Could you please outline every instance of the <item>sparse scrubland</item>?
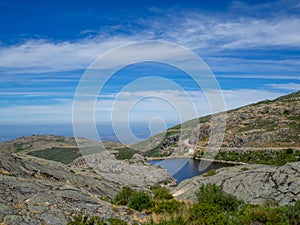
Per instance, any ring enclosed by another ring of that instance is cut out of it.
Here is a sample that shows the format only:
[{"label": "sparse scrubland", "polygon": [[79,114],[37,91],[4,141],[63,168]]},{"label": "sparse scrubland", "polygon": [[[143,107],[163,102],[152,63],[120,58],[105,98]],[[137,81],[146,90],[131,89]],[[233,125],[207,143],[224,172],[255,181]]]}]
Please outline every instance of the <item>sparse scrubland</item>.
[{"label": "sparse scrubland", "polygon": [[[219,225],[230,224],[234,225],[239,224],[263,224],[294,225],[299,224],[300,218],[300,200],[293,205],[281,206],[276,205],[276,202],[270,202],[266,201],[264,205],[259,205],[247,204],[233,196],[224,192],[220,187],[214,184],[209,184],[200,187],[196,194],[197,202],[193,203],[175,200],[168,192],[166,188],[156,187],[153,189],[153,193],[136,192],[127,187],[117,194],[114,201],[115,204],[119,204],[126,205],[134,210],[143,211],[149,214],[149,220],[143,223],[145,225],[186,225],[210,224]],[[109,219],[90,217],[92,218],[76,216],[68,225],[81,225],[116,224]],[[118,220],[118,224],[128,224],[127,222]]]}]

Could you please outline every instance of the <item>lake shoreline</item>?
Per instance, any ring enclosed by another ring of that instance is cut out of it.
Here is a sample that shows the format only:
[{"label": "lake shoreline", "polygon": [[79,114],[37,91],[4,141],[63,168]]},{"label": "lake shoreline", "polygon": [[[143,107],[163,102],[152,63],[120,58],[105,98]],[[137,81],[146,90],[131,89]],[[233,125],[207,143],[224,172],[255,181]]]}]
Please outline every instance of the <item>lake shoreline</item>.
[{"label": "lake shoreline", "polygon": [[146,159],[149,163],[149,161],[162,160],[169,160],[176,159],[187,158],[196,160],[201,161],[206,161],[220,163],[228,164],[233,165],[247,165],[247,163],[242,162],[228,161],[224,160],[220,160],[204,158],[197,158],[186,156],[174,156],[170,157],[146,157]]}]

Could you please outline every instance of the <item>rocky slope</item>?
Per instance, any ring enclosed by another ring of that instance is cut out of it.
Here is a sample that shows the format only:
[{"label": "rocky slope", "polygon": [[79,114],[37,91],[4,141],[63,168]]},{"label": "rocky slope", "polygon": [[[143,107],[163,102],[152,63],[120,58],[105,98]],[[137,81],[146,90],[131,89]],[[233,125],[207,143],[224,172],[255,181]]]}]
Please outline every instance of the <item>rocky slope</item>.
[{"label": "rocky slope", "polygon": [[[300,91],[295,93],[283,96],[272,101],[268,100],[253,104],[229,111],[225,113],[226,119],[226,129],[224,138],[221,144],[221,149],[249,149],[253,148],[258,149],[287,148],[300,148]],[[207,148],[209,139],[211,132],[211,116],[208,116],[185,122],[174,127],[145,141],[135,144],[134,147],[152,153],[156,150],[162,155],[183,155],[187,153],[192,146],[193,150],[202,150]]]},{"label": "rocky slope", "polygon": [[99,154],[93,154],[89,155],[76,159],[73,163],[76,167],[87,168],[92,168],[98,173],[103,174],[107,177],[114,181],[118,181],[131,187],[137,186],[138,187],[143,187],[152,186],[158,183],[169,183],[172,187],[176,182],[165,169],[156,167],[151,165],[141,155],[135,154],[131,160],[117,160],[110,152],[106,151]]},{"label": "rocky slope", "polygon": [[300,162],[293,162],[280,167],[263,165],[251,164],[241,166],[229,167],[217,170],[215,175],[207,176],[204,175],[195,177],[184,181],[173,191],[173,195],[180,199],[195,201],[195,191],[197,191],[201,185],[209,183],[214,183],[221,186],[224,191],[234,195],[240,199],[242,199],[249,203],[258,204],[262,204],[268,202],[274,202],[279,203],[279,205],[293,204],[298,200],[300,200]]},{"label": "rocky slope", "polygon": [[[135,189],[147,191],[150,185],[162,182],[168,183],[172,179],[165,170],[140,164],[133,166],[130,162],[121,164],[122,170],[130,170],[141,171],[146,174],[152,174],[152,179],[141,179],[138,175],[134,176],[134,174],[124,175],[118,171],[117,161],[108,153],[97,158],[109,158],[109,163],[113,163],[116,167],[113,172],[110,168],[95,169],[88,167],[71,165],[67,165],[55,162],[22,155],[14,155],[0,151],[0,223],[9,224],[66,224],[67,220],[74,215],[83,214],[95,215],[107,218],[119,218],[131,222],[136,221],[138,222],[147,216],[133,211],[125,207],[120,207],[114,206],[102,199],[112,199],[116,193],[120,191],[123,186],[129,186]],[[78,159],[78,162],[83,160]]]}]

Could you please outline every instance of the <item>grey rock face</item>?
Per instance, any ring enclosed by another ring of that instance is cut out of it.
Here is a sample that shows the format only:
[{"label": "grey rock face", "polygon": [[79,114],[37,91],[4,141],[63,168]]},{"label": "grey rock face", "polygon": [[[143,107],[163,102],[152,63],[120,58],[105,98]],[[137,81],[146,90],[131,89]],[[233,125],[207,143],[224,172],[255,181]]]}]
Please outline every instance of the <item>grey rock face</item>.
[{"label": "grey rock face", "polygon": [[[141,189],[148,190],[149,185],[169,179],[171,176],[163,170],[152,167],[146,164],[138,165],[123,162],[119,161],[108,155],[105,156],[108,163],[103,165],[99,164],[97,170],[77,167],[35,158],[28,156],[16,156],[6,153],[0,152],[0,223],[11,224],[65,224],[73,215],[94,215],[106,218],[113,217],[123,219],[132,223],[138,219],[142,219],[148,216],[144,214],[132,211],[125,207],[117,207],[101,199],[112,199],[116,193],[120,191],[123,186],[128,185],[136,189]],[[121,171],[129,171],[124,176]],[[142,179],[143,172],[146,178]],[[162,170],[162,175],[158,175]]]},{"label": "grey rock face", "polygon": [[145,187],[159,183],[167,182],[172,183],[176,182],[171,176],[165,169],[152,166],[147,162],[145,160],[142,156],[138,155],[134,155],[131,160],[127,161],[116,160],[114,156],[106,151],[101,153],[85,156],[74,161],[74,164],[78,166],[85,167],[89,166],[95,169],[98,174],[104,174],[104,176],[115,182],[122,183],[132,187]]},{"label": "grey rock face", "polygon": [[293,163],[290,163],[280,167],[261,165],[245,165],[219,169],[215,175],[211,176],[198,176],[182,182],[172,193],[179,199],[186,199],[195,201],[195,193],[199,188],[202,185],[210,183],[214,183],[221,186],[224,191],[244,200],[249,203],[258,204],[262,204],[267,201],[275,201],[279,203],[279,205],[293,204],[298,200],[300,200],[300,162]]}]

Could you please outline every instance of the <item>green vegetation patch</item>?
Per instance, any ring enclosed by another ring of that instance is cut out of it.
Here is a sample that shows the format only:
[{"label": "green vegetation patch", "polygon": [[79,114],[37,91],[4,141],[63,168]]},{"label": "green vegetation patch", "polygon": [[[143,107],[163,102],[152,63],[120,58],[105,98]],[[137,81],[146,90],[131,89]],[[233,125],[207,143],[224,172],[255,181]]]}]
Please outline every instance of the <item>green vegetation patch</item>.
[{"label": "green vegetation patch", "polygon": [[199,191],[196,192],[196,197],[198,201],[198,203],[202,204],[203,203],[215,205],[219,207],[221,209],[225,211],[234,211],[238,209],[238,208],[242,203],[242,201],[237,199],[237,198],[232,195],[226,193],[222,190],[220,186],[218,186],[215,184],[207,184],[205,187],[204,185],[200,187]]},{"label": "green vegetation patch", "polygon": [[30,152],[27,154],[29,155],[45,159],[60,162],[66,164],[73,162],[75,159],[81,156],[82,156],[78,148],[50,148],[52,149],[48,149]]},{"label": "green vegetation patch", "polygon": [[170,199],[168,200],[154,201],[152,205],[151,211],[154,213],[159,214],[166,213],[171,215],[180,212],[182,207],[184,204],[174,199]]},{"label": "green vegetation patch", "polygon": [[172,153],[172,151],[161,151],[160,149],[156,148],[146,151],[145,156],[148,157],[156,158],[159,157],[167,157],[171,155]]},{"label": "green vegetation patch", "polygon": [[67,225],[108,225],[108,223],[104,222],[104,219],[100,217],[94,216],[90,217],[86,215],[85,216],[77,215],[72,218],[72,221],[68,222]]},{"label": "green vegetation patch", "polygon": [[[245,151],[220,151],[215,158],[217,160],[232,161],[237,162],[241,162],[253,164],[259,164],[272,165],[281,166],[287,164],[285,163],[300,161],[300,152],[299,150],[295,150],[291,148],[285,148],[287,149],[275,150],[257,150],[253,151],[249,150]],[[194,154],[195,159],[196,158],[200,158],[203,156],[203,152],[199,151]]]},{"label": "green vegetation patch", "polygon": [[114,199],[112,203],[118,205],[127,205],[134,192],[131,188],[127,187],[123,187],[122,191],[117,194]]},{"label": "green vegetation patch", "polygon": [[118,193],[115,197],[113,201],[113,204],[120,205],[127,205],[128,207],[138,211],[143,211],[143,210],[151,208],[152,204],[149,194],[142,192],[135,191],[128,187],[124,187],[121,192]]},{"label": "green vegetation patch", "polygon": [[152,202],[150,197],[149,194],[148,194],[144,192],[133,192],[133,193],[128,203],[128,207],[138,211],[142,211],[146,209],[150,209],[152,206]]},{"label": "green vegetation patch", "polygon": [[208,171],[203,175],[204,177],[213,176],[216,174],[216,170],[210,170]]},{"label": "green vegetation patch", "polygon": [[106,220],[111,224],[109,225],[127,225],[129,224],[125,221],[117,218],[110,218]]},{"label": "green vegetation patch", "polygon": [[131,159],[134,154],[140,153],[140,151],[129,148],[121,148],[123,149],[118,149],[116,155],[115,153],[116,159],[120,160]]},{"label": "green vegetation patch", "polygon": [[173,196],[167,188],[163,187],[162,188],[159,184],[158,186],[152,187],[153,195],[154,195],[153,198],[157,200],[168,200],[173,199]]},{"label": "green vegetation patch", "polygon": [[90,217],[86,215],[85,216],[77,215],[79,216],[74,216],[72,219],[72,221],[68,222],[67,225],[128,225],[128,222],[125,221],[117,218],[111,218],[105,219],[98,216],[94,216]]}]

